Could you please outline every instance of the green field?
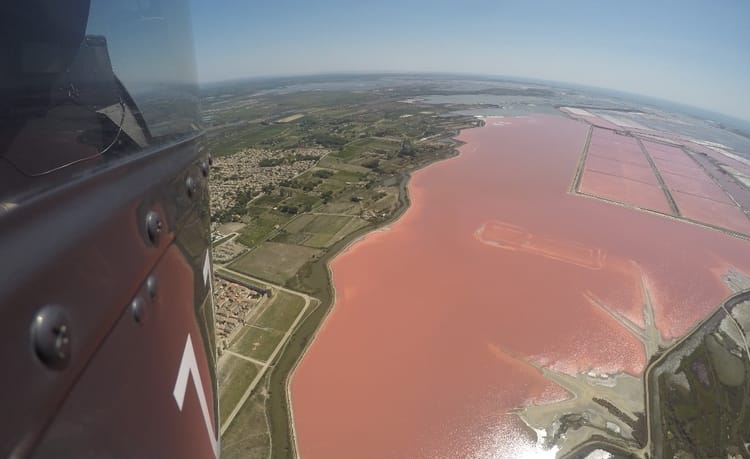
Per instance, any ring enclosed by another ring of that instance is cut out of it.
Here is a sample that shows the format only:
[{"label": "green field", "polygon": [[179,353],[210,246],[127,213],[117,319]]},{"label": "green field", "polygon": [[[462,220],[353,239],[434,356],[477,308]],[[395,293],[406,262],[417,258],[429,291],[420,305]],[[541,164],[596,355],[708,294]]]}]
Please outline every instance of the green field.
[{"label": "green field", "polygon": [[347,160],[349,160],[365,153],[389,153],[394,154],[398,152],[401,143],[395,141],[377,138],[367,138],[365,139],[358,139],[344,146],[342,150],[335,155],[338,157]]},{"label": "green field", "polygon": [[303,233],[290,233],[284,230],[281,230],[269,241],[289,244],[301,245],[305,245],[306,241],[310,238],[310,235]]},{"label": "green field", "polygon": [[296,318],[304,306],[305,301],[300,296],[294,295],[281,291],[274,293],[272,302],[268,305],[266,309],[254,324],[259,327],[263,327],[285,332],[289,329]]},{"label": "green field", "polygon": [[319,203],[320,199],[317,194],[304,192],[304,191],[295,190],[290,192],[291,196],[281,201],[279,204],[296,208],[300,212],[304,212],[311,211],[313,207]]},{"label": "green field", "polygon": [[266,416],[266,397],[262,392],[256,391],[241,408],[233,422],[221,438],[221,459],[268,459],[270,451],[270,440],[269,429]]},{"label": "green field", "polygon": [[366,179],[366,173],[360,171],[344,170],[340,170],[331,178],[336,181],[337,181],[346,185],[354,183],[360,182]]},{"label": "green field", "polygon": [[313,219],[301,230],[304,232],[310,233],[333,234],[338,231],[351,220],[351,217],[328,215],[315,215]]},{"label": "green field", "polygon": [[316,248],[325,248],[336,242],[348,234],[362,227],[367,225],[367,222],[357,217],[350,216],[330,215],[320,215],[306,214],[298,217],[287,225],[280,237],[273,239],[282,242],[290,242]]},{"label": "green field", "polygon": [[361,173],[365,174],[371,171],[367,168],[353,164],[348,163],[339,159],[329,155],[321,160],[318,166],[327,168],[356,173]]},{"label": "green field", "polygon": [[252,327],[245,327],[241,332],[230,348],[234,352],[262,361],[267,361],[280,341],[285,332],[269,329],[263,329]]},{"label": "green field", "polygon": [[316,217],[311,214],[304,214],[296,217],[296,218],[284,227],[285,231],[292,233],[297,233],[302,231],[304,227],[312,221]]},{"label": "green field", "polygon": [[276,226],[282,227],[293,217],[287,214],[270,209],[265,209],[254,207],[255,211],[259,215],[251,217],[249,223],[243,228],[238,237],[237,241],[249,247],[255,246],[266,240],[270,234],[274,231]]},{"label": "green field", "polygon": [[278,202],[278,198],[270,194],[267,193],[260,196],[252,202],[252,206],[249,207],[248,215],[258,215],[258,209],[266,210],[270,207],[274,206]]},{"label": "green field", "polygon": [[304,264],[312,260],[314,256],[319,255],[320,251],[315,249],[303,246],[273,242],[264,242],[248,253],[239,258],[229,266],[231,269],[275,283],[282,284],[295,275]]},{"label": "green field", "polygon": [[[289,129],[285,126],[281,125],[269,126],[255,125],[245,126],[244,129],[225,134],[214,141],[213,151],[216,156],[221,156],[233,154],[249,145],[263,145],[267,144],[274,139],[280,138]],[[272,146],[272,144],[266,146]]]},{"label": "green field", "polygon": [[330,218],[338,219],[325,231],[320,231],[306,241],[306,245],[313,247],[328,247],[342,239],[347,235],[368,225],[366,221],[356,217],[349,218],[347,217],[336,217],[326,216]]},{"label": "green field", "polygon": [[316,208],[316,212],[325,213],[331,213],[353,215],[357,215],[361,213],[361,205],[358,203],[352,202],[348,200],[341,200],[337,201],[331,202],[330,203],[321,205],[320,207]]},{"label": "green field", "polygon": [[259,369],[255,364],[236,356],[227,354],[221,357],[217,375],[219,389],[219,395],[221,422],[224,422],[236,405],[244,393],[247,387],[257,374]]}]

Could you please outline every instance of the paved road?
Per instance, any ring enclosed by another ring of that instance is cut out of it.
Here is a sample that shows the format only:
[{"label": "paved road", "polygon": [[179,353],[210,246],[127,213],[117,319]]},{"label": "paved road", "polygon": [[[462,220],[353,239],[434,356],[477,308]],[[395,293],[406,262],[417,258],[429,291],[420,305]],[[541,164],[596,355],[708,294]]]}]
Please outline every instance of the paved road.
[{"label": "paved road", "polygon": [[230,351],[226,351],[231,355],[251,361],[254,363],[261,365],[261,369],[245,390],[245,392],[221,427],[220,435],[223,435],[230,426],[242,407],[266,373],[271,364],[282,350],[296,328],[308,310],[311,304],[316,303],[320,303],[318,299],[306,294],[277,285],[225,268],[217,268],[233,276],[250,281],[267,285],[284,292],[301,297],[305,302],[304,306],[297,316],[292,324],[282,337],[278,344],[271,355],[266,362],[261,362]]},{"label": "paved road", "polygon": [[347,217],[351,218],[352,217],[357,217],[357,215],[348,214],[334,213],[314,212],[308,212],[308,214],[318,216],[332,216]]}]

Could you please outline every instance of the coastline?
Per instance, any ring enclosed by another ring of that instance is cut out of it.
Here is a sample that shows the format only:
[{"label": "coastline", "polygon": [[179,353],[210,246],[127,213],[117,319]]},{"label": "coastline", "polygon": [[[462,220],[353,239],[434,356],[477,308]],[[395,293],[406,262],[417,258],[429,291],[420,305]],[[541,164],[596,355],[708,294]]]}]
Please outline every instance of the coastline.
[{"label": "coastline", "polygon": [[[288,437],[291,441],[291,451],[287,451],[287,457],[300,457],[296,430],[295,426],[291,390],[291,381],[299,365],[304,358],[324,327],[330,314],[334,311],[336,304],[336,290],[333,280],[332,262],[339,256],[345,253],[356,244],[373,234],[382,231],[387,231],[389,227],[401,219],[411,207],[412,203],[409,186],[413,173],[427,169],[436,164],[459,157],[461,153],[459,149],[467,143],[457,139],[464,130],[483,128],[486,124],[486,119],[491,117],[478,117],[480,122],[478,126],[472,126],[458,131],[455,135],[451,136],[452,146],[450,154],[407,171],[401,174],[399,185],[399,199],[401,206],[391,217],[380,224],[373,227],[356,231],[342,241],[342,247],[330,251],[325,257],[325,267],[328,278],[328,289],[330,297],[328,302],[322,300],[318,308],[325,309],[324,313],[316,325],[314,331],[302,350],[297,356],[294,363],[283,379],[284,388]],[[271,452],[273,452],[273,432],[271,432]],[[307,318],[300,326],[305,325]]]}]

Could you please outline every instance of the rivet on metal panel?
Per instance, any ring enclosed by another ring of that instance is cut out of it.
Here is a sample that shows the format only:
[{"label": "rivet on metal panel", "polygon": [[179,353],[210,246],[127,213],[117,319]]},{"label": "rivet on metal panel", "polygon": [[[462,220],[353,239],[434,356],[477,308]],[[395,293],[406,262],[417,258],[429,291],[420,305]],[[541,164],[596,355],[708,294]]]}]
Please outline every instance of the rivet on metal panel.
[{"label": "rivet on metal panel", "polygon": [[156,276],[152,274],[147,279],[146,284],[146,288],[149,295],[152,299],[156,297],[157,295],[158,286],[158,282]]},{"label": "rivet on metal panel", "polygon": [[159,241],[160,235],[163,229],[163,224],[161,218],[157,212],[153,211],[149,211],[146,217],[146,230],[149,240],[153,245],[157,245]]},{"label": "rivet on metal panel", "polygon": [[31,337],[35,353],[41,362],[51,369],[62,370],[68,366],[71,356],[71,328],[64,308],[58,305],[48,305],[41,308],[34,316],[31,328]]},{"label": "rivet on metal panel", "polygon": [[189,197],[192,198],[195,196],[197,189],[197,182],[192,176],[188,176],[185,181],[187,192]]},{"label": "rivet on metal panel", "polygon": [[145,301],[141,297],[137,297],[130,303],[130,309],[134,320],[138,323],[143,323],[145,320],[147,312],[146,309],[147,306]]}]

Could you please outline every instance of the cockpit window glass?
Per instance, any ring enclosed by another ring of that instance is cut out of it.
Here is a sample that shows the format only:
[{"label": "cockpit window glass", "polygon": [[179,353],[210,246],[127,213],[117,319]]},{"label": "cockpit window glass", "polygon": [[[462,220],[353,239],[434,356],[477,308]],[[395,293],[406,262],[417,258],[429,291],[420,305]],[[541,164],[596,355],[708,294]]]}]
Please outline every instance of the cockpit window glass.
[{"label": "cockpit window glass", "polygon": [[101,35],[106,37],[113,70],[136,103],[155,141],[178,137],[198,130],[199,122],[195,65],[189,13],[183,0],[135,0],[130,2],[92,1],[87,30],[87,35]]},{"label": "cockpit window glass", "polygon": [[13,208],[27,197],[71,178],[108,164],[114,159],[180,140],[199,131],[196,75],[189,13],[186,0],[139,0],[128,2],[109,0],[73,0],[66,2],[32,0],[23,8],[6,7],[0,17],[0,175],[0,209]]}]

